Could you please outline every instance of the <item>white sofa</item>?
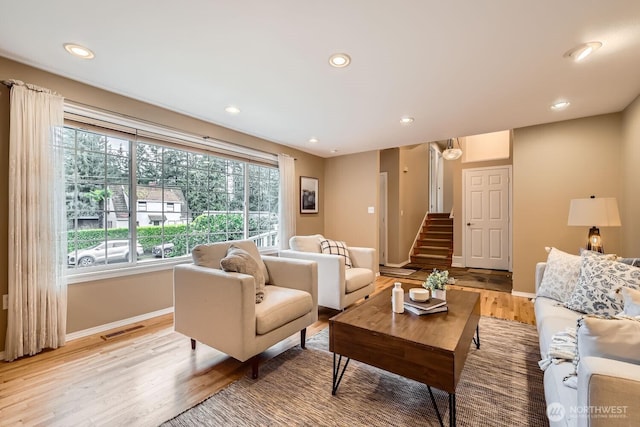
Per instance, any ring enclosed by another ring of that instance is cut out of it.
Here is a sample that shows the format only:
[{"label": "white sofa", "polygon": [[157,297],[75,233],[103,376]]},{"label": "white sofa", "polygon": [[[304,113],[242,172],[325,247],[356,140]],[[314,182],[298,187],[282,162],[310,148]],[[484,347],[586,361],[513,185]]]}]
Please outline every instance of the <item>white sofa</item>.
[{"label": "white sofa", "polygon": [[[552,364],[544,371],[544,386],[550,426],[640,426],[640,365],[601,357],[585,357],[580,359],[577,379],[577,389],[569,387],[563,383],[563,379],[574,372],[574,365],[570,362]],[[546,358],[553,335],[570,327],[576,328],[578,319],[585,315],[564,307],[555,300],[544,297],[536,297],[534,305],[542,359]],[[540,287],[547,263],[542,262],[537,264],[535,277],[536,291]]]},{"label": "white sofa", "polygon": [[293,236],[290,240],[290,249],[279,251],[280,257],[301,259],[315,261],[318,265],[318,305],[338,310],[342,310],[362,298],[367,297],[374,291],[375,274],[377,263],[375,256],[375,249],[360,247],[347,247],[354,268],[345,268],[345,256],[322,253],[320,242],[325,239],[321,234],[306,236]]}]

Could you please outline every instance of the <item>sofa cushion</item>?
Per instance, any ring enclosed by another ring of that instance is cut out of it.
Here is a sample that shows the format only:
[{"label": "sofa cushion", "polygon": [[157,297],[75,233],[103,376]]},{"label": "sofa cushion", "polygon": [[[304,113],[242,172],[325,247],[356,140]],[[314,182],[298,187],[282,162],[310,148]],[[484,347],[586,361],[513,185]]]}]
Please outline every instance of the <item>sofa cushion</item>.
[{"label": "sofa cushion", "polygon": [[307,314],[313,309],[313,301],[310,293],[295,289],[281,287],[273,285],[269,285],[265,287],[265,298],[261,304],[256,305],[256,334],[263,335]]},{"label": "sofa cushion", "polygon": [[339,255],[345,257],[345,268],[351,268],[352,264],[351,260],[347,246],[345,242],[337,241],[329,239],[325,239],[320,241],[321,251],[325,254]]},{"label": "sofa cushion", "polygon": [[297,251],[306,252],[321,253],[320,241],[325,239],[321,234],[315,234],[317,235],[301,236],[295,236],[291,237],[289,241],[289,245],[291,249]]},{"label": "sofa cushion", "polygon": [[572,294],[579,278],[581,263],[581,257],[577,255],[572,255],[555,248],[551,248],[548,255],[547,262],[543,277],[537,292],[537,296],[541,296],[553,299],[560,302],[566,302]]},{"label": "sofa cushion", "polygon": [[229,272],[236,272],[250,275],[254,277],[256,292],[255,302],[259,303],[263,302],[265,283],[264,276],[257,261],[246,251],[233,245],[231,245],[228,249],[225,257],[220,260],[220,265],[223,270]]},{"label": "sofa cushion", "polygon": [[602,257],[583,256],[578,283],[567,303],[565,304],[567,308],[589,314],[608,316],[614,316],[624,310],[622,296],[618,291],[621,287],[625,286],[635,289],[640,289],[640,268],[630,266],[619,262],[607,260]]},{"label": "sofa cushion", "polygon": [[609,319],[587,316],[579,320],[577,334],[577,350],[579,359],[589,356],[618,360],[635,364],[640,364],[640,321],[627,319]]},{"label": "sofa cushion", "polygon": [[210,268],[221,269],[220,264],[221,259],[225,257],[228,249],[232,244],[248,252],[256,261],[259,265],[265,279],[265,283],[269,283],[269,277],[267,269],[262,259],[259,251],[255,243],[249,240],[239,240],[237,241],[231,241],[197,245],[192,252],[192,257],[196,265]]},{"label": "sofa cushion", "polygon": [[374,274],[370,269],[362,268],[350,268],[345,271],[345,277],[346,293],[350,293],[358,290],[372,283],[375,279]]},{"label": "sofa cushion", "polygon": [[621,291],[623,297],[624,305],[624,309],[623,314],[629,316],[635,317],[640,315],[640,291],[631,288],[623,287]]}]

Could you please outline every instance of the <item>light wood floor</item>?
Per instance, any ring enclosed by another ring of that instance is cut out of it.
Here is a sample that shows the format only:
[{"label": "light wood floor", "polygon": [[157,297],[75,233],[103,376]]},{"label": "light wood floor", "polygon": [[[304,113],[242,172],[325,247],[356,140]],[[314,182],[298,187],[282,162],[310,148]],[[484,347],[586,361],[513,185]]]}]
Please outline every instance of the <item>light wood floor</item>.
[{"label": "light wood floor", "polygon": [[[198,345],[196,352],[191,351],[189,338],[172,331],[172,314],[140,322],[145,328],[105,341],[97,335],[71,341],[64,347],[10,363],[0,362],[0,426],[26,425],[61,426],[91,425],[126,426],[155,426],[191,407],[249,372],[248,365],[236,361],[204,345]],[[504,293],[465,288],[481,294],[481,311],[483,315],[514,320],[534,324],[533,304],[527,299]],[[261,357],[266,360],[299,343],[298,334],[267,350]],[[308,329],[308,337],[327,327],[329,318],[338,312],[321,308],[318,321]],[[376,283],[376,293],[389,286],[398,279],[379,277]]]}]

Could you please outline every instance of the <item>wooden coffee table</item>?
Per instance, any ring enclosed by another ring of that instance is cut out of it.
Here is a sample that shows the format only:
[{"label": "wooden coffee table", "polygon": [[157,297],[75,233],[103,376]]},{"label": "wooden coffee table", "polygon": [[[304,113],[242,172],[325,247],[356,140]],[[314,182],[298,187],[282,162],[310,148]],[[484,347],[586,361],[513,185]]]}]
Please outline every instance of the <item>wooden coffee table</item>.
[{"label": "wooden coffee table", "polygon": [[[330,349],[333,354],[333,384],[332,395],[336,393],[350,358],[426,384],[441,426],[443,422],[430,387],[435,387],[449,393],[449,425],[456,425],[455,391],[463,369],[471,341],[480,347],[479,334],[480,298],[478,293],[458,290],[447,290],[448,312],[419,316],[406,311],[401,314],[391,312],[391,287],[378,295],[329,319]],[[403,284],[404,293],[417,285]],[[346,360],[342,367],[343,356]]]}]

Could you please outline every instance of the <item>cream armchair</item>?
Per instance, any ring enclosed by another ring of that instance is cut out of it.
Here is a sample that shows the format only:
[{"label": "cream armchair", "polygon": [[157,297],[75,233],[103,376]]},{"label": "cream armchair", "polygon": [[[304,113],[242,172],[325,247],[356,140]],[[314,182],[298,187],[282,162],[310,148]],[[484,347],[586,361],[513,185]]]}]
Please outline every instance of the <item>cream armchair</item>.
[{"label": "cream armchair", "polygon": [[[195,350],[197,340],[242,362],[252,358],[252,377],[257,378],[258,374],[259,354],[276,343],[300,331],[301,347],[305,348],[306,328],[317,320],[317,264],[309,261],[260,256],[258,249],[252,241],[234,241],[199,246],[193,250],[194,263],[174,266],[174,330],[191,338],[191,347]],[[220,267],[220,262],[232,244],[246,251],[258,260],[266,281],[263,301],[256,304],[256,280],[252,275],[223,271]]]},{"label": "cream armchair", "polygon": [[374,248],[348,247],[348,251],[354,268],[345,268],[345,256],[321,253],[321,241],[325,239],[321,234],[307,236],[295,236],[290,239],[290,249],[280,251],[280,257],[287,258],[303,259],[318,262],[318,305],[338,310],[342,310],[346,307],[354,303],[359,299],[368,297],[374,290],[375,273],[377,265]]}]

